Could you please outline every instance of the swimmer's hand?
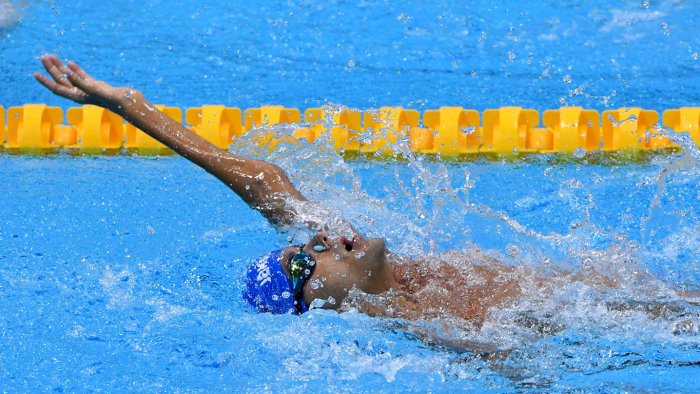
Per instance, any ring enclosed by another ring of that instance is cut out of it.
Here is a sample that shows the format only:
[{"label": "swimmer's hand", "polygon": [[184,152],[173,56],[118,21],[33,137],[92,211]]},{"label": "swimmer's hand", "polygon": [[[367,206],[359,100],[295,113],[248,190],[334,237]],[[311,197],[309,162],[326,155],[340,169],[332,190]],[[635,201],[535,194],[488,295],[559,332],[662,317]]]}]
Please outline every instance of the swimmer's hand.
[{"label": "swimmer's hand", "polygon": [[74,62],[62,63],[55,54],[43,55],[40,59],[43,66],[51,78],[39,72],[34,72],[34,78],[54,94],[68,99],[80,104],[90,104],[106,108],[116,113],[123,114],[120,106],[127,100],[121,100],[135,92],[131,88],[116,88],[102,81],[96,80],[84,71],[79,65]]}]

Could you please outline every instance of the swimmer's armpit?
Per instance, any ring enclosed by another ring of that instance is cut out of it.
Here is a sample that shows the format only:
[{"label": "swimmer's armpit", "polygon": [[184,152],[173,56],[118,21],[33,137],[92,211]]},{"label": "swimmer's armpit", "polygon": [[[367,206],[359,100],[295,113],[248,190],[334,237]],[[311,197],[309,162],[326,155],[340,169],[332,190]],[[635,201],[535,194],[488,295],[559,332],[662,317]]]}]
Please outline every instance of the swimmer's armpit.
[{"label": "swimmer's armpit", "polygon": [[279,167],[263,161],[240,157],[220,149],[205,139],[194,133],[150,104],[139,91],[126,87],[114,87],[89,75],[76,63],[70,62],[66,65],[55,55],[46,55],[41,57],[41,62],[50,78],[38,72],[33,75],[42,85],[55,94],[81,104],[91,104],[105,108],[121,116],[133,125],[218,178],[233,190],[250,206],[258,210],[273,224],[281,224],[290,222],[295,214],[286,203],[287,199],[306,200],[289,180],[286,173]]}]

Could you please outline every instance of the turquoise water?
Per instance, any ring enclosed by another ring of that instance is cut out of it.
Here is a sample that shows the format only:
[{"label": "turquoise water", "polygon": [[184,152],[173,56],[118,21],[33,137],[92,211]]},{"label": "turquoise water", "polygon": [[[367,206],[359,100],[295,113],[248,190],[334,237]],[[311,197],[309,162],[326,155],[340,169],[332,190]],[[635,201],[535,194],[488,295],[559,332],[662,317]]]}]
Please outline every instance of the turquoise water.
[{"label": "turquoise water", "polygon": [[[239,297],[240,277],[246,261],[303,234],[278,234],[217,180],[180,158],[39,156],[0,155],[0,345],[0,387],[7,392],[68,391],[338,391],[342,392],[569,391],[648,391],[693,392],[700,384],[700,307],[675,292],[700,288],[700,197],[697,149],[686,143],[686,153],[653,157],[640,163],[601,165],[594,155],[571,161],[549,156],[504,162],[441,163],[410,156],[406,162],[343,161],[322,142],[261,156],[284,167],[304,193],[342,212],[367,234],[385,236],[392,250],[411,255],[432,254],[456,262],[476,245],[515,267],[523,266],[553,280],[564,270],[592,276],[599,271],[623,283],[609,290],[582,281],[559,286],[548,296],[530,288],[516,305],[494,309],[481,330],[464,330],[445,319],[449,332],[503,350],[498,361],[423,343],[396,321],[317,309],[301,317],[252,314]],[[430,3],[272,3],[262,6],[210,2],[197,7],[154,1],[108,3],[77,1],[18,5],[21,21],[2,28],[0,104],[7,106],[32,102],[70,106],[40,89],[31,79],[39,54],[53,52],[78,60],[97,76],[119,84],[136,86],[154,101],[184,107],[216,102],[243,108],[271,103],[304,108],[330,102],[366,109],[384,104],[426,109],[454,103],[477,109],[516,104],[543,110],[566,103],[604,109],[633,104],[657,110],[698,104],[698,36],[693,29],[700,10],[691,2],[546,3],[533,10],[522,2]],[[230,147],[235,153],[251,155],[246,138]],[[556,328],[556,333],[542,333],[523,316]],[[658,318],[643,310],[654,303],[667,306]]]}]

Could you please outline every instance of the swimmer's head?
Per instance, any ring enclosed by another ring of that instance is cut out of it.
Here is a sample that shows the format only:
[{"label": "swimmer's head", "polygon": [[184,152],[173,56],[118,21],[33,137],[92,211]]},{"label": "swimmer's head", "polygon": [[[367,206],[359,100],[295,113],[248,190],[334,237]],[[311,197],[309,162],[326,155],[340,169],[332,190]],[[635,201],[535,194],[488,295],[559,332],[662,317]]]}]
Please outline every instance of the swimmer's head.
[{"label": "swimmer's head", "polygon": [[[252,263],[248,269],[243,296],[258,312],[287,313],[303,313],[313,300],[321,300],[316,305],[330,309],[337,309],[353,288],[372,294],[378,294],[386,291],[395,285],[392,273],[386,262],[386,250],[384,240],[379,238],[366,239],[358,234],[352,240],[345,237],[332,239],[323,231],[318,231],[303,248],[293,246],[272,252]],[[294,286],[292,281],[293,259],[301,259],[305,254],[313,263],[313,268],[301,283],[301,289],[297,289],[301,311],[297,312],[294,303]]]}]

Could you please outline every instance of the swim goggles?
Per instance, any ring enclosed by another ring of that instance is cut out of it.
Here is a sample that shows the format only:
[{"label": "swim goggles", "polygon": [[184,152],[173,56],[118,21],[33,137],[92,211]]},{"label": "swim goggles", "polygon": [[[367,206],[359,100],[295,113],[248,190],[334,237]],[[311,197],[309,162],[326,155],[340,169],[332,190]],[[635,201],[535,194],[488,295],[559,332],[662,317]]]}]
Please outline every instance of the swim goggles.
[{"label": "swim goggles", "polygon": [[302,310],[303,292],[303,287],[305,284],[313,274],[316,263],[310,254],[303,252],[303,246],[301,246],[301,251],[292,256],[289,263],[289,270],[292,280],[294,306],[298,314],[305,312]]}]

